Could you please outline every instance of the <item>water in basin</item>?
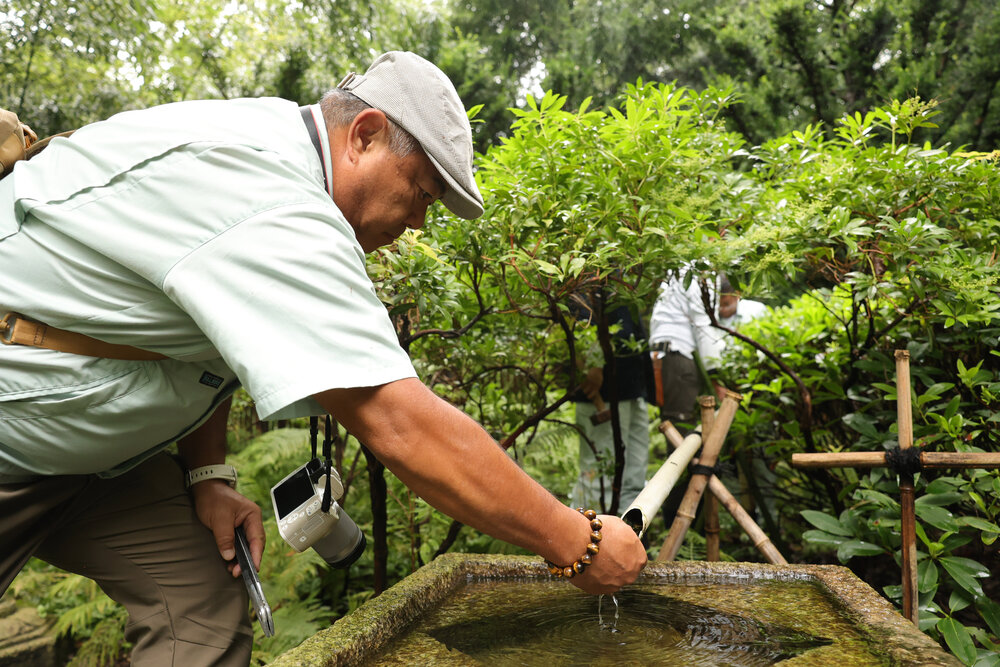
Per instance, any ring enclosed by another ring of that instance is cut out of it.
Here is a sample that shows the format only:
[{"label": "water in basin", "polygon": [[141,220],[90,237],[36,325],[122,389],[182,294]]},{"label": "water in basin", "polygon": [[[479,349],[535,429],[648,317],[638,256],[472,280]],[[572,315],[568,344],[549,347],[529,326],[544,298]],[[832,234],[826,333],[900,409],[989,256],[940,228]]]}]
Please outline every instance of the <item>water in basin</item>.
[{"label": "water in basin", "polygon": [[848,622],[839,618],[817,585],[807,582],[764,582],[738,585],[646,584],[629,586],[617,595],[618,610],[607,595],[600,601],[558,580],[474,581],[456,590],[442,604],[416,621],[405,635],[395,640],[366,664],[474,665],[559,667],[573,665],[709,665],[723,667],[757,667],[782,663],[790,665],[877,665],[885,663],[869,652]]}]

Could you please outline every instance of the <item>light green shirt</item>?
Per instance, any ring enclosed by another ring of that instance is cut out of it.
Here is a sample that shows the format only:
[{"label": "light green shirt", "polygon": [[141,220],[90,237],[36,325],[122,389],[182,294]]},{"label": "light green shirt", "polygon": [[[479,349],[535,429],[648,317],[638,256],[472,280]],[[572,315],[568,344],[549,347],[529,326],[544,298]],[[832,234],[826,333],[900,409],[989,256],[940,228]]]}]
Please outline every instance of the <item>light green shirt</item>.
[{"label": "light green shirt", "polygon": [[37,474],[121,472],[195,427],[241,383],[254,399],[262,419],[316,414],[320,408],[308,397],[330,388],[374,386],[416,374],[366,273],[363,250],[324,186],[324,169],[294,103],[276,99],[187,102],[123,113],[58,140],[0,182],[0,311],[16,311],[49,324],[111,342],[137,346],[170,356],[166,362],[134,362],[99,359],[18,346],[0,346],[0,482]]}]

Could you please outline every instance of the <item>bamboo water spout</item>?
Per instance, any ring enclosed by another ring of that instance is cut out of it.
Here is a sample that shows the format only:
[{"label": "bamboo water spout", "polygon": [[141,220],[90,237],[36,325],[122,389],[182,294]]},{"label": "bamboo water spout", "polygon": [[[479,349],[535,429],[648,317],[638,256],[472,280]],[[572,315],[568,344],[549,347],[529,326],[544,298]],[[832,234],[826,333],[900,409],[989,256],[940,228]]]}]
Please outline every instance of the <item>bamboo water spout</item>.
[{"label": "bamboo water spout", "polygon": [[[622,519],[634,529],[639,537],[643,535],[679,478],[701,445],[701,433],[697,430],[684,438],[678,447],[666,460],[623,514]],[[672,427],[669,422],[664,422],[659,428],[666,435],[666,429]]]}]

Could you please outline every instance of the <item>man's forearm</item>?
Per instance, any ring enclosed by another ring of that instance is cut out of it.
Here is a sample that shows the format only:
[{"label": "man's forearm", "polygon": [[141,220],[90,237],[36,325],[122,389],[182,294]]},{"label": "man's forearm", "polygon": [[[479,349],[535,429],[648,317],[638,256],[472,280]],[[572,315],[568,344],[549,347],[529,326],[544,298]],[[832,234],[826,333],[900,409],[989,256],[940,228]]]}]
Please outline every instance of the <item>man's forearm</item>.
[{"label": "man's forearm", "polygon": [[177,442],[178,452],[187,470],[209,465],[224,463],[226,456],[226,430],[231,402],[231,397],[219,405],[209,419],[194,431]]},{"label": "man's forearm", "polygon": [[321,404],[374,452],[385,465],[411,489],[436,508],[460,521],[500,539],[528,549],[558,564],[565,565],[580,557],[588,542],[589,524],[580,514],[567,507],[520,469],[484,430],[470,418],[436,396],[417,380],[403,380],[376,388],[330,391],[317,396]]}]

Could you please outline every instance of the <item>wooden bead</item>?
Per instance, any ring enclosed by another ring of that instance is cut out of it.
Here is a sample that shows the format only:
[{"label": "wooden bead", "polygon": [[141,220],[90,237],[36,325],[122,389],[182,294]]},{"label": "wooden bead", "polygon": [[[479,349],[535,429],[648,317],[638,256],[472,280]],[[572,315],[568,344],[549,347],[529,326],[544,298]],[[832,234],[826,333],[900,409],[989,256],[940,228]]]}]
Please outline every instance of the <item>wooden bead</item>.
[{"label": "wooden bead", "polygon": [[597,518],[597,513],[593,510],[577,508],[575,509],[582,514],[590,521],[592,531],[589,543],[584,554],[570,565],[565,567],[559,566],[549,561],[545,561],[550,573],[555,576],[569,579],[583,572],[593,561],[593,556],[599,552],[598,543],[603,539],[600,531],[603,526],[601,520]]}]

